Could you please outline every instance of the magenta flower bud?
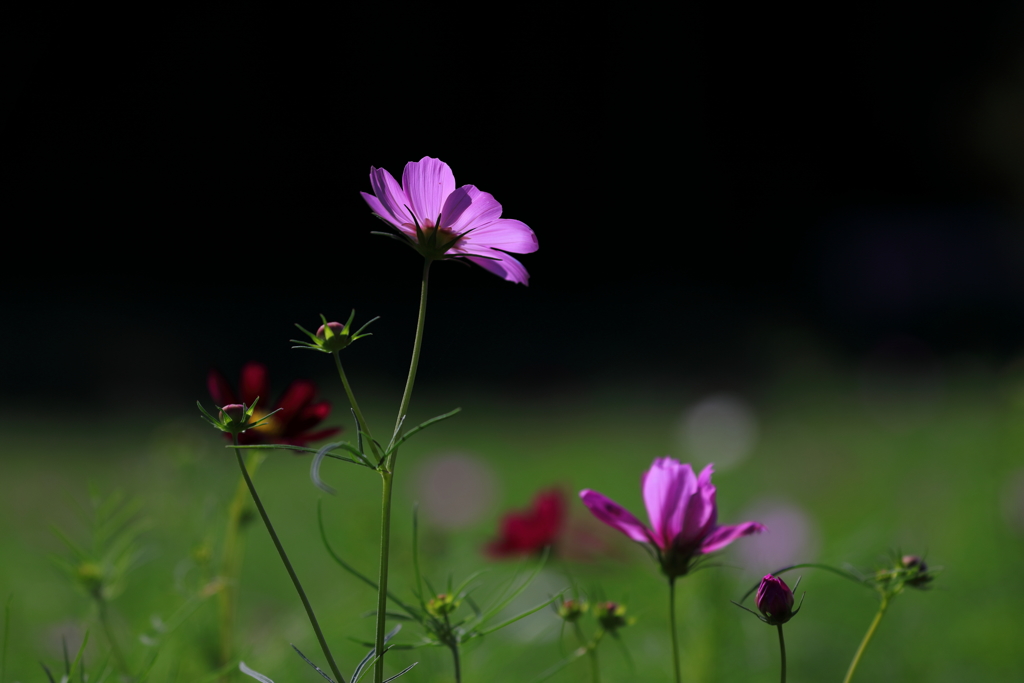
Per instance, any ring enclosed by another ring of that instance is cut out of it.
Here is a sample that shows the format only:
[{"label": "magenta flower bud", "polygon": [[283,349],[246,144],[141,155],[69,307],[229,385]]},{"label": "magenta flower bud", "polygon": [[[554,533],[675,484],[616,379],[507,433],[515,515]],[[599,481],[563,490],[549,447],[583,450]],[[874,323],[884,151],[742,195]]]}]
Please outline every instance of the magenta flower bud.
[{"label": "magenta flower bud", "polygon": [[795,614],[792,610],[794,603],[794,597],[791,590],[781,578],[768,574],[763,577],[757,592],[756,599],[757,608],[764,616],[767,623],[771,625],[785,624]]},{"label": "magenta flower bud", "polygon": [[244,422],[246,417],[246,407],[240,404],[230,404],[222,407],[221,414],[232,422]]},{"label": "magenta flower bud", "polygon": [[325,326],[331,329],[336,336],[342,333],[344,329],[344,325],[335,321],[334,322],[330,322],[325,325],[321,325],[316,332],[316,336],[321,339],[325,339]]},{"label": "magenta flower bud", "polygon": [[334,321],[320,326],[316,333],[317,342],[322,349],[332,353],[344,349],[351,343],[352,339],[345,324]]}]

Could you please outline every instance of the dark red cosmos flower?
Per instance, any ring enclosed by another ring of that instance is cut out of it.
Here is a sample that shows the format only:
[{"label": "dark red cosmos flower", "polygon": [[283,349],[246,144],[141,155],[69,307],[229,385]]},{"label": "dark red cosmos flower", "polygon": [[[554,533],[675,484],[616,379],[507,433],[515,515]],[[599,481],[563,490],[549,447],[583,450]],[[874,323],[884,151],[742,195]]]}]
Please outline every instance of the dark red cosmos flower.
[{"label": "dark red cosmos flower", "polygon": [[494,558],[500,558],[533,553],[553,544],[563,528],[565,519],[565,496],[559,489],[551,489],[537,493],[530,510],[509,512],[502,517],[500,538],[487,545],[487,554]]},{"label": "dark red cosmos flower", "polygon": [[277,409],[282,409],[262,425],[239,434],[239,442],[246,445],[259,444],[284,444],[302,446],[338,433],[340,428],[331,428],[311,431],[329,415],[331,407],[329,401],[315,401],[316,387],[313,382],[306,380],[294,380],[275,405],[270,403],[270,390],[266,367],[262,363],[250,362],[243,367],[237,396],[220,371],[211,370],[208,375],[208,388],[215,404],[221,406],[242,402],[249,407],[259,396],[259,402],[252,418],[257,419]]}]

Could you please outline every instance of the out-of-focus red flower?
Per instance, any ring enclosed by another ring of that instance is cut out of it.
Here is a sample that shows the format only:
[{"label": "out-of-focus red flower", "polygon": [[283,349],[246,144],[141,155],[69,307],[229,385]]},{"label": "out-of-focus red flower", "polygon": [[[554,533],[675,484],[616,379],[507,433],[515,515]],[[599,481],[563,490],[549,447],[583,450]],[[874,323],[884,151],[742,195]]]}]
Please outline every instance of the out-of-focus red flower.
[{"label": "out-of-focus red flower", "polygon": [[500,537],[487,545],[487,554],[494,558],[499,558],[534,553],[554,543],[564,526],[566,506],[564,493],[557,489],[550,489],[537,494],[530,509],[508,513],[502,517]]},{"label": "out-of-focus red flower", "polygon": [[215,404],[222,407],[229,404],[243,403],[250,407],[258,396],[259,402],[253,416],[254,421],[277,409],[282,409],[263,424],[239,434],[239,442],[246,445],[259,444],[284,444],[302,446],[338,433],[340,428],[315,429],[329,414],[331,407],[329,401],[315,401],[316,387],[313,382],[306,380],[297,380],[292,383],[275,404],[271,404],[267,369],[262,363],[250,362],[243,367],[238,393],[234,392],[222,374],[216,370],[211,370],[208,375],[208,387]]}]

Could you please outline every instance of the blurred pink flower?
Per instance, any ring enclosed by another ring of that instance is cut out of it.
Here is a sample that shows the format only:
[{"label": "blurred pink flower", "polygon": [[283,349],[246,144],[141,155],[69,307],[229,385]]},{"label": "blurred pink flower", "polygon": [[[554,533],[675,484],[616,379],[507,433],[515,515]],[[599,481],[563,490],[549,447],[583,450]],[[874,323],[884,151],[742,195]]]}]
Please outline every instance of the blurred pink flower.
[{"label": "blurred pink flower", "polygon": [[487,545],[487,552],[491,557],[498,558],[535,553],[554,543],[563,528],[565,520],[565,497],[559,489],[551,489],[537,494],[530,509],[523,511],[513,511],[504,515],[501,522],[501,533],[499,538]]},{"label": "blurred pink flower", "polygon": [[642,477],[641,485],[651,527],[646,526],[627,510],[602,494],[588,489],[581,491],[580,496],[584,503],[599,520],[617,529],[635,541],[652,544],[656,548],[664,573],[671,578],[686,574],[701,556],[724,548],[739,537],[761,532],[766,528],[757,522],[747,522],[733,526],[717,526],[716,488],[711,484],[712,465],[707,465],[697,478],[689,464],[683,464],[669,457],[655,459],[652,466]]},{"label": "blurred pink flower", "polygon": [[428,259],[464,257],[506,280],[528,285],[529,276],[523,264],[504,252],[531,253],[537,250],[538,244],[535,234],[527,225],[517,220],[500,218],[503,207],[490,195],[469,184],[456,188],[453,173],[448,165],[436,158],[424,157],[420,161],[406,163],[401,186],[387,170],[371,167],[370,178],[374,195],[360,192],[374,213],[395,228],[406,241]]}]

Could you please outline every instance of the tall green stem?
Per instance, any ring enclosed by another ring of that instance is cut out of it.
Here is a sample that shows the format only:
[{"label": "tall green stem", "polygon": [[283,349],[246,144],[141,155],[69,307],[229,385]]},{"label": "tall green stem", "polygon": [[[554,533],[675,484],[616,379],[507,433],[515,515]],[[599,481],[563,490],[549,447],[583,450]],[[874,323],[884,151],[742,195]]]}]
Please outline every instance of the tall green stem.
[{"label": "tall green stem", "polygon": [[380,454],[376,443],[373,439],[368,424],[363,416],[350,385],[340,360],[339,352],[335,350],[332,354],[347,396],[356,418],[357,422],[357,427],[366,437],[373,453],[380,459]]},{"label": "tall green stem", "polygon": [[[432,260],[426,259],[424,266],[422,278],[421,293],[416,332],[410,366],[406,384],[397,418],[394,432],[397,436],[408,410],[417,372],[420,357],[425,324],[429,270]],[[389,469],[393,469],[393,464],[397,454],[393,452],[389,457]]]},{"label": "tall green stem", "polygon": [[669,578],[670,598],[669,604],[670,616],[670,628],[671,632],[673,660],[676,683],[682,683],[678,645],[678,640],[675,607],[675,577]]},{"label": "tall green stem", "polygon": [[115,662],[117,667],[123,675],[131,677],[130,668],[124,655],[117,642],[110,624],[107,609],[107,605],[105,599],[101,597],[97,599],[99,611],[99,618],[100,622],[111,648],[111,654]]},{"label": "tall green stem", "polygon": [[[241,533],[243,519],[249,495],[244,479],[239,477],[238,484],[228,509],[228,518],[220,574],[223,584],[218,595],[220,652],[220,664],[225,665],[232,660],[234,652],[234,628],[236,619],[240,577],[244,554],[244,539]],[[265,458],[265,454],[257,450],[250,450],[246,456],[246,467],[252,477]]]},{"label": "tall green stem", "polygon": [[598,641],[600,640],[600,635],[591,642],[587,641],[578,622],[573,621],[573,625],[575,633],[581,644],[586,649],[591,665],[591,675],[592,683],[600,683],[599,663],[596,649]]},{"label": "tall green stem", "polygon": [[390,525],[393,476],[390,471],[381,470],[383,488],[382,497],[381,524],[381,540],[379,564],[377,612],[375,639],[375,652],[378,656],[374,671],[374,683],[383,683],[383,659],[386,618]]},{"label": "tall green stem", "polygon": [[237,435],[234,440],[236,458],[247,487],[271,538],[299,596],[321,647],[323,653],[337,681],[342,681],[344,679],[331,653],[313,610],[279,538],[259,497],[243,460],[238,444]]},{"label": "tall green stem", "polygon": [[785,683],[787,671],[786,654],[785,644],[784,640],[782,624],[777,624],[780,648],[781,660],[781,683]]},{"label": "tall green stem", "polygon": [[[449,641],[449,647],[453,656],[453,663],[455,679],[455,683],[461,683],[461,667],[459,643],[457,639],[451,638]],[[446,631],[451,637],[452,631],[448,615],[446,613],[444,617]]]},{"label": "tall green stem", "polygon": [[[393,478],[397,456],[397,449],[393,449],[387,456],[380,469],[383,482],[381,528],[380,566],[378,584],[377,617],[375,639],[375,651],[378,656],[374,670],[374,683],[383,683],[384,640],[386,628],[386,612],[388,575],[391,505]],[[395,427],[393,439],[397,437],[407,413],[416,376],[421,352],[425,322],[428,288],[429,269],[432,261],[426,258],[423,271],[419,311],[410,368]]]},{"label": "tall green stem", "polygon": [[843,683],[849,683],[852,679],[853,674],[861,659],[866,648],[876,631],[888,607],[890,596],[883,594],[880,606],[852,661],[845,677]]}]

